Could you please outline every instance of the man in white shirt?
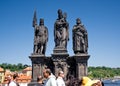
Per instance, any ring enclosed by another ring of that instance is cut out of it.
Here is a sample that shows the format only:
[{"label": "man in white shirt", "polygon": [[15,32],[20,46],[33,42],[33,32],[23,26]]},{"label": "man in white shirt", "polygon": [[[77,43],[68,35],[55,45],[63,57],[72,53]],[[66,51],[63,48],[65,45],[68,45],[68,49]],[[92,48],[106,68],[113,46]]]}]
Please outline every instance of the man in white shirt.
[{"label": "man in white shirt", "polygon": [[50,68],[49,70],[48,68],[44,70],[43,73],[43,74],[46,79],[46,80],[43,86],[56,86],[56,77],[52,74]]},{"label": "man in white shirt", "polygon": [[13,80],[10,82],[8,86],[19,86],[17,82],[16,81],[18,77],[18,74],[14,74],[13,76]]},{"label": "man in white shirt", "polygon": [[59,71],[57,81],[57,86],[65,86],[65,83],[63,79],[64,78],[64,74],[63,71]]}]

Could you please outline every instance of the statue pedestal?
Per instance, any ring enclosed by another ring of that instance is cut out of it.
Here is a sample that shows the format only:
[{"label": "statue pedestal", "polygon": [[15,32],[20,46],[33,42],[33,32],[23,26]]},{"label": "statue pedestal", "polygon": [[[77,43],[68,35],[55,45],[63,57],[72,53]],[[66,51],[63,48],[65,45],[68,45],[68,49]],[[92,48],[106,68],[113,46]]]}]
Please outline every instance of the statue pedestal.
[{"label": "statue pedestal", "polygon": [[58,72],[61,70],[64,71],[65,79],[66,81],[66,77],[68,72],[68,67],[67,60],[69,56],[69,54],[68,54],[66,49],[62,48],[54,48],[53,52],[54,52],[51,57],[54,65],[54,73],[57,77],[58,76]]},{"label": "statue pedestal", "polygon": [[65,48],[61,47],[55,47],[53,51],[53,53],[67,53],[67,50]]},{"label": "statue pedestal", "polygon": [[42,71],[44,67],[45,62],[44,64],[44,62],[46,57],[44,55],[40,55],[32,54],[32,55],[28,57],[31,59],[32,63],[32,79],[31,83],[28,84],[28,86],[35,86],[37,83],[37,78],[39,75],[43,76],[43,71]]},{"label": "statue pedestal", "polygon": [[77,54],[72,57],[75,59],[76,63],[76,78],[81,79],[82,77],[87,75],[87,62],[90,56],[91,55],[83,54]]}]

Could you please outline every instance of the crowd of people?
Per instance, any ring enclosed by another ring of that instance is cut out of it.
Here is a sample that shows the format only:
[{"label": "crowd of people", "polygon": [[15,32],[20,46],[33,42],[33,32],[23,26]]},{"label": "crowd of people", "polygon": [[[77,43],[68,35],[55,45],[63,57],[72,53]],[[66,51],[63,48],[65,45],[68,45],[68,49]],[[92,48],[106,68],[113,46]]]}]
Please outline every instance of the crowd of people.
[{"label": "crowd of people", "polygon": [[[99,80],[93,80],[86,76],[82,77],[81,80],[78,80],[74,78],[73,80],[73,77],[69,77],[68,81],[65,82],[64,79],[64,72],[63,71],[59,71],[58,74],[58,76],[56,77],[53,75],[50,69],[45,69],[43,72],[43,74],[46,79],[46,80],[41,82],[39,86],[104,86],[103,82]],[[42,79],[43,78],[40,79],[41,81]],[[39,79],[38,81],[39,84]]]},{"label": "crowd of people", "polygon": [[[39,76],[37,78],[37,84],[34,86],[104,86],[103,82],[99,80],[93,80],[86,76],[82,77],[80,80],[76,79],[75,78],[71,76],[72,77],[69,77],[67,81],[64,81],[64,72],[63,71],[59,71],[58,74],[57,78],[54,74],[53,76],[53,74],[49,68],[43,70],[43,76],[45,77]],[[12,75],[14,76],[9,76],[8,79],[9,83],[8,81],[8,86],[19,86],[19,84],[17,82],[18,74],[16,73],[14,74]]]},{"label": "crowd of people", "polygon": [[19,86],[19,83],[18,85],[17,80],[18,76],[19,78],[18,73],[14,73],[13,75],[9,75],[8,78],[8,86]]}]

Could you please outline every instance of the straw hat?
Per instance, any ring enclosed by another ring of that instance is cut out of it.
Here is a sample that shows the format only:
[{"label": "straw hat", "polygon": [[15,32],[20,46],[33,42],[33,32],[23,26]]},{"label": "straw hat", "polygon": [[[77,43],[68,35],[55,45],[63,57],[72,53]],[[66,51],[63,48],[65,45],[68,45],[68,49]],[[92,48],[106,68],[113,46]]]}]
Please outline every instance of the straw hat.
[{"label": "straw hat", "polygon": [[88,76],[87,78],[86,76],[82,78],[82,85],[85,86],[91,86],[99,81],[100,80],[91,80]]}]

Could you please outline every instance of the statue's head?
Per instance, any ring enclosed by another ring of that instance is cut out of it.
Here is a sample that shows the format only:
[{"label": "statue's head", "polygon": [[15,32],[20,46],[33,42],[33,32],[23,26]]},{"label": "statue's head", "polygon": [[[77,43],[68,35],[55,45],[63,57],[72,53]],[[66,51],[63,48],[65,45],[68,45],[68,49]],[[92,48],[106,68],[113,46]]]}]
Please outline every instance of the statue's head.
[{"label": "statue's head", "polygon": [[58,9],[58,17],[59,19],[63,18],[62,11],[61,9]]},{"label": "statue's head", "polygon": [[41,18],[40,20],[40,24],[38,25],[44,25],[44,19]]},{"label": "statue's head", "polygon": [[58,14],[62,14],[62,10],[60,9],[58,9]]},{"label": "statue's head", "polygon": [[76,20],[76,24],[81,24],[81,22],[80,18],[77,18]]}]

